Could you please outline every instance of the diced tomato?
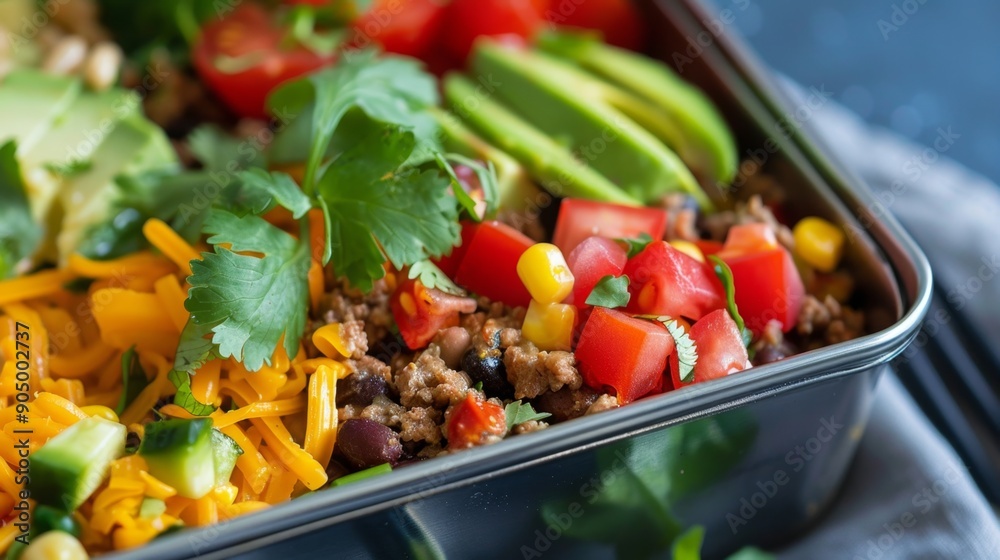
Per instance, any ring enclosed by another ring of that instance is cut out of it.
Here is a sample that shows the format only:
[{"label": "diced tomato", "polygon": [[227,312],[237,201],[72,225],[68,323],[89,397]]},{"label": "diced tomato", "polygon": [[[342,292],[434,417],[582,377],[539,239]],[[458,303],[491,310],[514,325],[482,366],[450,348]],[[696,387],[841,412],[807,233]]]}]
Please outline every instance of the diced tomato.
[{"label": "diced tomato", "polygon": [[[727,376],[751,367],[746,347],[738,327],[726,310],[717,310],[705,316],[690,328],[689,335],[696,345],[698,357],[694,370],[693,384]],[[678,373],[677,358],[676,353],[671,359],[671,376],[675,389],[691,383],[681,383]]]},{"label": "diced tomato", "polygon": [[646,43],[647,31],[638,7],[634,0],[587,0],[575,2],[554,1],[546,12],[546,17],[549,21],[562,25],[599,30],[607,42],[620,47],[638,51],[643,49]]},{"label": "diced tomato", "polygon": [[354,43],[358,46],[366,46],[372,42],[378,43],[388,52],[421,58],[429,54],[433,43],[440,33],[444,22],[445,10],[445,2],[438,0],[376,0],[371,8],[353,23]]},{"label": "diced tomato", "polygon": [[668,217],[665,211],[652,208],[635,207],[577,199],[564,199],[561,204],[553,241],[567,255],[585,239],[592,236],[598,236],[608,238],[637,238],[644,232],[657,240],[662,239],[667,225]]},{"label": "diced tomato", "polygon": [[627,252],[617,243],[609,239],[594,236],[586,239],[578,245],[569,255],[567,263],[575,279],[574,289],[568,302],[573,303],[578,307],[585,307],[587,299],[599,281],[608,275],[621,276],[627,261]]},{"label": "diced tomato", "polygon": [[693,242],[699,249],[705,257],[719,253],[723,248],[723,244],[719,242],[710,240],[698,240]]},{"label": "diced tomato", "polygon": [[800,275],[789,252],[777,243],[771,230],[762,224],[731,227],[724,249],[718,254],[732,269],[735,288],[735,298],[739,311],[747,326],[756,334],[760,334],[770,320],[778,320],[782,325],[783,332],[787,332],[795,326],[805,295],[805,289]]},{"label": "diced tomato", "polygon": [[489,221],[478,225],[467,250],[463,257],[455,275],[455,282],[472,292],[514,307],[528,307],[531,297],[517,273],[517,264],[521,256],[534,242],[528,237],[507,225],[494,221]]},{"label": "diced tomato", "polygon": [[602,390],[606,387],[613,388],[621,405],[641,398],[660,386],[667,366],[668,359],[675,349],[674,340],[661,324],[631,317],[619,311],[595,306],[582,332],[576,350],[576,357],[585,383],[592,388]]},{"label": "diced tomato", "polygon": [[445,273],[450,278],[454,279],[459,266],[466,253],[478,226],[474,222],[468,221],[462,221],[461,244],[453,248],[451,254],[440,258],[434,261],[435,265]]},{"label": "diced tomato", "polygon": [[257,4],[245,2],[222,19],[206,24],[192,51],[192,62],[199,75],[212,91],[234,112],[240,116],[262,118],[267,116],[265,105],[268,94],[281,84],[333,62],[334,56],[322,56],[300,45],[286,47],[286,30],[278,26],[267,12]]},{"label": "diced tomato", "polygon": [[453,0],[447,11],[445,18],[445,32],[442,37],[443,44],[450,53],[461,60],[466,60],[476,39],[482,36],[503,37],[507,40],[511,36],[524,41],[531,40],[544,24],[543,9],[535,0]]},{"label": "diced tomato", "polygon": [[485,400],[475,391],[470,391],[462,402],[455,406],[451,413],[447,424],[448,440],[448,449],[463,449],[487,443],[491,437],[502,437],[506,432],[506,421],[504,409],[498,405]]},{"label": "diced tomato", "polygon": [[624,272],[630,279],[629,291],[633,295],[626,309],[630,312],[637,314],[666,315],[671,317],[697,320],[713,310],[724,308],[726,303],[722,285],[711,267],[694,259],[663,241],[658,241],[649,244],[643,251],[631,259],[625,267]]},{"label": "diced tomato", "polygon": [[474,300],[445,293],[435,289],[429,289],[417,280],[407,280],[397,286],[390,300],[390,306],[395,320],[404,341],[411,350],[417,350],[425,347],[441,329],[459,325],[460,313],[474,313],[478,307]]}]

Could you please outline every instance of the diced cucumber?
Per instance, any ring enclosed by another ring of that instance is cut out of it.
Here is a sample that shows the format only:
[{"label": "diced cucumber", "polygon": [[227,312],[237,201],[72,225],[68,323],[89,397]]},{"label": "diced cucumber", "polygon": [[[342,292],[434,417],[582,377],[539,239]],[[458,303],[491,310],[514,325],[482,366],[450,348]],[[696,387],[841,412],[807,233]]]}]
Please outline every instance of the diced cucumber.
[{"label": "diced cucumber", "polygon": [[166,505],[164,501],[160,499],[145,497],[140,506],[140,518],[155,518],[162,514],[166,511]]},{"label": "diced cucumber", "polygon": [[212,421],[209,417],[195,419],[176,419],[154,422],[147,425],[138,453],[146,460],[151,475],[176,489],[179,496],[196,499],[206,496],[215,486],[215,465],[212,441]]},{"label": "diced cucumber", "polygon": [[236,441],[219,430],[213,428],[211,436],[214,457],[215,479],[215,485],[217,486],[228,483],[230,479],[238,458],[243,454],[243,450]]},{"label": "diced cucumber", "polygon": [[97,417],[89,417],[74,424],[50,440],[30,457],[31,495],[38,503],[70,511],[75,510],[98,488],[108,473],[111,463],[124,453],[127,430],[124,425]]}]

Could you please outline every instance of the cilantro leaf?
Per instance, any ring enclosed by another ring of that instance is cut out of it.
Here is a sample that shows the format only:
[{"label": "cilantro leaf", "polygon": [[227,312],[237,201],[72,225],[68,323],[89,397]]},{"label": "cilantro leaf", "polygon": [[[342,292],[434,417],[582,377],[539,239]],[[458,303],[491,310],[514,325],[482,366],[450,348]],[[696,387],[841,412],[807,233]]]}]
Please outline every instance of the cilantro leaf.
[{"label": "cilantro leaf", "polygon": [[637,238],[618,238],[614,240],[626,246],[627,254],[628,258],[631,259],[643,251],[654,239],[647,232],[641,232]]},{"label": "cilantro leaf", "polygon": [[122,354],[122,368],[123,388],[117,405],[115,409],[116,414],[122,415],[128,406],[142,391],[150,383],[146,373],[140,363],[134,346]]},{"label": "cilantro leaf", "polygon": [[701,526],[694,526],[674,540],[672,547],[672,556],[673,560],[701,560],[701,549],[704,537],[705,529]]},{"label": "cilantro leaf", "polygon": [[268,106],[274,114],[307,114],[312,107],[312,137],[303,185],[306,194],[313,192],[322,159],[340,122],[351,109],[359,108],[371,118],[408,127],[419,137],[421,148],[436,148],[438,144],[436,137],[437,125],[433,117],[423,109],[438,102],[436,79],[421,70],[417,62],[407,58],[390,56],[379,58],[373,49],[347,54],[333,67],[279,87],[268,99]]},{"label": "cilantro leaf", "polygon": [[281,172],[273,172],[269,173],[262,169],[256,168],[241,173],[239,177],[243,181],[245,188],[258,190],[267,193],[275,202],[291,211],[295,219],[299,219],[312,208],[312,201],[306,196],[295,182],[288,174]]},{"label": "cilantro leaf", "polygon": [[[216,246],[214,253],[205,253],[203,260],[192,262],[191,290],[185,305],[198,325],[212,325],[213,339],[222,358],[235,357],[250,371],[259,371],[270,359],[283,336],[284,347],[290,357],[296,355],[306,322],[308,306],[307,276],[311,261],[307,235],[300,241],[255,215],[240,217],[223,210],[213,209],[205,223],[205,232],[212,235],[207,241]],[[261,257],[241,254],[241,252],[262,253]],[[232,248],[226,249],[220,244],[229,244]]]},{"label": "cilantro leaf", "polygon": [[505,408],[506,423],[508,432],[518,425],[535,420],[542,420],[551,416],[549,413],[539,413],[534,410],[530,403],[523,403],[519,400],[510,403]]},{"label": "cilantro leaf", "polygon": [[19,263],[33,254],[42,238],[41,228],[32,218],[26,187],[23,181],[19,164],[16,158],[17,145],[13,140],[0,146],[0,280],[13,276]]},{"label": "cilantro leaf", "polygon": [[206,170],[226,173],[233,175],[242,170],[264,165],[264,160],[262,156],[261,145],[251,138],[239,139],[227,133],[215,125],[202,125],[191,132],[187,138],[188,146],[193,156],[200,161]]},{"label": "cilantro leaf", "polygon": [[197,416],[206,416],[214,412],[215,407],[209,404],[201,403],[193,396],[191,388],[191,376],[209,360],[218,357],[213,344],[209,336],[211,332],[211,325],[201,325],[195,322],[193,318],[188,320],[181,334],[179,346],[175,356],[174,369],[168,374],[168,378],[176,388],[174,403]]},{"label": "cilantro leaf", "polygon": [[693,379],[694,368],[697,363],[698,357],[696,344],[684,328],[678,321],[668,316],[643,315],[638,317],[645,319],[651,320],[662,323],[674,340],[676,350],[678,354],[679,370],[678,374],[682,383],[691,383]]},{"label": "cilantro leaf", "polygon": [[733,319],[742,335],[746,330],[744,321],[740,315],[735,300],[735,285],[733,275],[729,266],[721,259],[715,255],[710,255],[709,258],[713,265],[714,272],[720,280],[726,293],[727,311]]},{"label": "cilantro leaf", "polygon": [[479,223],[482,219],[476,210],[476,202],[465,190],[454,169],[451,164],[453,162],[468,167],[473,170],[483,190],[483,194],[486,205],[485,215],[491,215],[496,212],[499,198],[499,185],[495,167],[492,162],[483,163],[461,155],[452,153],[448,154],[435,153],[434,156],[439,166],[450,178],[454,194],[460,205],[474,221]]},{"label": "cilantro leaf", "polygon": [[362,140],[342,155],[324,172],[319,185],[319,193],[330,216],[329,243],[337,272],[362,291],[370,291],[374,281],[384,276],[383,263],[387,258],[397,269],[447,253],[459,242],[460,229],[455,199],[447,194],[448,180],[436,170],[423,171],[417,168],[400,168],[416,148],[417,141],[413,133],[397,126],[373,122],[373,130]]},{"label": "cilantro leaf", "polygon": [[625,275],[618,277],[611,275],[604,277],[597,283],[586,301],[587,305],[597,306],[609,308],[617,308],[624,307],[629,303],[631,296],[628,290],[630,279]]},{"label": "cilantro leaf", "polygon": [[408,274],[408,278],[412,280],[419,280],[427,289],[436,289],[449,294],[459,296],[465,296],[466,292],[458,286],[442,271],[432,262],[428,260],[424,260],[413,264],[410,268]]}]

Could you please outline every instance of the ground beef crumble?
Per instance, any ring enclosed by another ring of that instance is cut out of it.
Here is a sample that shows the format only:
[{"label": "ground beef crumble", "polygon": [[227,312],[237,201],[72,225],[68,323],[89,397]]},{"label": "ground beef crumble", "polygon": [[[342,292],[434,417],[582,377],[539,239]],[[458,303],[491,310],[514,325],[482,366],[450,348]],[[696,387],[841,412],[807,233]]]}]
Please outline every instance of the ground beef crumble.
[{"label": "ground beef crumble", "polygon": [[520,344],[507,348],[504,354],[504,361],[507,372],[507,378],[514,387],[515,399],[534,398],[548,391],[557,391],[563,388],[579,389],[584,381],[575,366],[575,356],[569,352],[558,351],[550,352],[542,351],[529,341],[522,341]]},{"label": "ground beef crumble", "polygon": [[864,317],[863,313],[841,304],[829,294],[823,301],[807,294],[798,318],[797,329],[798,334],[810,337],[810,349],[826,345],[830,345],[856,338],[864,333]]},{"label": "ground beef crumble", "polygon": [[470,387],[470,380],[465,373],[450,369],[440,357],[440,348],[432,343],[418,358],[396,373],[395,384],[400,396],[400,401],[406,408],[423,407],[443,407],[457,403],[463,399]]}]

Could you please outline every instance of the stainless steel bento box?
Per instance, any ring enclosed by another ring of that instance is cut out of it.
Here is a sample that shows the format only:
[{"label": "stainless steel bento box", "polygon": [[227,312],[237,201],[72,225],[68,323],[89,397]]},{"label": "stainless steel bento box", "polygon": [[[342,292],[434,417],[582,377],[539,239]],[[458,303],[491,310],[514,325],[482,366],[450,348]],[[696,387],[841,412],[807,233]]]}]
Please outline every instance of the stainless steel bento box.
[{"label": "stainless steel bento box", "polygon": [[743,157],[761,165],[783,186],[793,217],[820,215],[843,225],[851,234],[848,261],[857,278],[873,335],[811,352],[720,380],[647,399],[617,410],[568,422],[533,434],[403,468],[391,474],[298,498],[292,502],[214,527],[177,533],[157,540],[142,549],[112,556],[147,560],[195,557],[292,558],[598,558],[667,555],[672,536],[696,524],[706,527],[704,558],[717,558],[746,544],[774,545],[790,539],[821,517],[843,480],[865,426],[878,379],[916,334],[930,301],[931,273],[925,257],[893,218],[876,214],[867,191],[833,164],[807,133],[810,104],[796,107],[781,98],[743,45],[725,30],[742,3],[734,0],[728,9],[711,10],[691,0],[662,0],[645,5],[657,37],[651,53],[671,63],[714,98],[737,133]]}]

